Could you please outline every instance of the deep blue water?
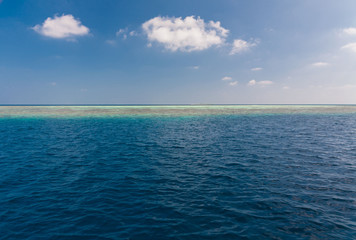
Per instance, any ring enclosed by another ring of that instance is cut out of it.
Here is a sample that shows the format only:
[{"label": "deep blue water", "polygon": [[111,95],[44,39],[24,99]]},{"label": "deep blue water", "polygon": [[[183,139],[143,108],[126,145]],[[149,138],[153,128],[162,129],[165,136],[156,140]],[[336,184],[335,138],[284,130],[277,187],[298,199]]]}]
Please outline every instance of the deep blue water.
[{"label": "deep blue water", "polygon": [[30,118],[0,119],[0,239],[356,239],[356,114],[329,115],[325,114],[277,114],[279,115],[167,117],[78,118],[74,119]]}]

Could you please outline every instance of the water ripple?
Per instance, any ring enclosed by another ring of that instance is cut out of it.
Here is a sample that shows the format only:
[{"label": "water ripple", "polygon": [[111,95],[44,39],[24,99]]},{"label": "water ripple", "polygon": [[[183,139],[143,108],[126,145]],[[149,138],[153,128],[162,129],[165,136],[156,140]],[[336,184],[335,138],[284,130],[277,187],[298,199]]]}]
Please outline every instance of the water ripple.
[{"label": "water ripple", "polygon": [[253,116],[239,115],[184,117],[97,118],[81,119],[30,118],[0,119],[0,239],[356,239],[356,225],[356,127],[356,116],[352,114],[313,115],[282,114]]}]

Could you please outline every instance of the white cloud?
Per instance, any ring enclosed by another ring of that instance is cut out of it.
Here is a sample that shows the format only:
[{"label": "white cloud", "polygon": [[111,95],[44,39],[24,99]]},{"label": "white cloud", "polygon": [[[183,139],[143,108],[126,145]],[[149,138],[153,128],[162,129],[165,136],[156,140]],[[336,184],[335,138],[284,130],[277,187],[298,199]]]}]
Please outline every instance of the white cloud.
[{"label": "white cloud", "polygon": [[251,86],[256,85],[256,80],[251,80],[248,82],[248,86]]},{"label": "white cloud", "polygon": [[116,33],[116,36],[119,37],[121,36],[123,40],[125,40],[129,37],[137,36],[138,34],[137,32],[133,30],[132,31],[128,31],[130,30],[126,27],[126,28],[119,29]]},{"label": "white cloud", "polygon": [[244,40],[240,39],[235,39],[232,44],[233,46],[231,52],[230,50],[230,55],[232,55],[240,53],[247,51],[252,47],[256,46],[257,44],[257,42],[248,42]]},{"label": "white cloud", "polygon": [[349,27],[351,28],[347,28],[343,29],[343,33],[350,35],[356,35],[356,28],[355,28]]},{"label": "white cloud", "polygon": [[264,86],[273,84],[273,82],[268,80],[264,80],[266,81],[260,81],[256,83],[259,85]]},{"label": "white cloud", "polygon": [[65,38],[69,39],[73,38],[77,36],[83,36],[89,34],[89,28],[81,24],[80,20],[76,19],[71,15],[54,16],[53,18],[48,17],[41,25],[39,24],[31,28],[38,33],[44,36],[54,38],[61,39]]},{"label": "white cloud", "polygon": [[331,65],[329,63],[325,62],[316,62],[310,65],[313,67],[325,67]]},{"label": "white cloud", "polygon": [[125,33],[123,32],[127,32],[127,28],[123,29],[119,29],[116,33],[117,36],[120,36],[118,35]]},{"label": "white cloud", "polygon": [[356,42],[351,43],[347,44],[340,48],[342,49],[346,49],[351,51],[356,52]]},{"label": "white cloud", "polygon": [[51,82],[50,85],[52,86],[56,86],[58,84],[55,82]]},{"label": "white cloud", "polygon": [[288,86],[283,86],[283,88],[281,89],[285,90],[289,90],[291,88]]},{"label": "white cloud", "polygon": [[122,38],[125,40],[127,38],[127,34],[128,30],[127,28],[123,29],[119,29],[116,33],[117,38],[118,37],[122,35]]},{"label": "white cloud", "polygon": [[260,71],[264,69],[260,67],[255,67],[257,68],[252,68],[251,71]]},{"label": "white cloud", "polygon": [[265,86],[273,84],[273,82],[271,81],[267,81],[269,80],[262,81],[250,80],[247,85],[250,86],[258,85],[261,86]]},{"label": "white cloud", "polygon": [[233,79],[231,77],[227,76],[224,77],[220,80],[225,81],[230,81]]},{"label": "white cloud", "polygon": [[142,27],[150,42],[157,42],[164,45],[163,46],[167,49],[174,52],[177,51],[189,52],[207,49],[213,46],[219,46],[224,43],[229,31],[221,26],[219,21],[215,22],[213,21],[206,22],[199,17],[189,16],[185,18],[177,17],[179,18],[171,17],[162,17],[158,16],[149,20],[142,24]]},{"label": "white cloud", "polygon": [[238,81],[232,81],[234,82],[230,82],[229,85],[232,86],[236,86],[238,83]]}]

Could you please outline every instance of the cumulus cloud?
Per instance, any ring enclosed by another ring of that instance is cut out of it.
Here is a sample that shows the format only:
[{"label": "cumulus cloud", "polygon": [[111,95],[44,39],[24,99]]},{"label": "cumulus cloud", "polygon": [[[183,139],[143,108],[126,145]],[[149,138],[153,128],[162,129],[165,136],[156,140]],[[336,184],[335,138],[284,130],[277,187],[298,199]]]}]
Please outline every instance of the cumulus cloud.
[{"label": "cumulus cloud", "polygon": [[329,63],[325,62],[316,62],[310,65],[313,67],[325,67],[331,65]]},{"label": "cumulus cloud", "polygon": [[231,77],[227,76],[224,77],[220,80],[225,81],[230,81],[233,79]]},{"label": "cumulus cloud", "polygon": [[69,39],[73,38],[77,36],[83,36],[89,34],[89,29],[81,23],[79,19],[75,19],[72,15],[68,14],[69,15],[55,16],[52,18],[48,17],[44,22],[33,27],[32,29],[38,33],[44,36],[52,38],[61,39],[65,38]]},{"label": "cumulus cloud", "polygon": [[351,43],[347,44],[340,48],[343,49],[349,50],[355,52],[356,52],[356,42]]},{"label": "cumulus cloud", "polygon": [[234,82],[230,82],[229,85],[232,86],[236,86],[238,83],[238,81],[232,81]]},{"label": "cumulus cloud", "polygon": [[355,28],[349,27],[351,28],[347,28],[343,29],[343,33],[350,35],[356,35],[356,28]]},{"label": "cumulus cloud", "polygon": [[249,86],[253,86],[257,85],[261,86],[265,86],[273,84],[273,82],[271,81],[267,81],[269,80],[262,81],[250,80],[247,85]]},{"label": "cumulus cloud", "polygon": [[255,67],[257,68],[252,68],[251,71],[260,71],[264,69],[260,67]]},{"label": "cumulus cloud", "polygon": [[251,48],[257,45],[257,41],[253,42],[248,42],[244,40],[240,39],[235,39],[233,42],[232,46],[232,50],[230,51],[230,55],[232,55],[240,53],[247,51]]},{"label": "cumulus cloud", "polygon": [[252,86],[256,85],[256,80],[251,80],[248,82],[248,86]]},{"label": "cumulus cloud", "polygon": [[177,51],[189,52],[207,49],[213,46],[219,46],[223,44],[229,32],[230,31],[222,27],[219,21],[216,22],[212,21],[206,22],[199,17],[189,16],[185,18],[177,17],[179,18],[171,17],[162,17],[158,16],[149,20],[142,24],[142,27],[150,42],[157,42],[163,45],[167,49],[174,52]]}]

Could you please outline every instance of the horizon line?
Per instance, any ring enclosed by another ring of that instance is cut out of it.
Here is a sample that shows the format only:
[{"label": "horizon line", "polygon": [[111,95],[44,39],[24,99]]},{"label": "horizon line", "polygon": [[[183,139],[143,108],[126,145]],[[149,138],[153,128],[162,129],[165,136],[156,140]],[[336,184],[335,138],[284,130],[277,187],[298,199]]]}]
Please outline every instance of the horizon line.
[{"label": "horizon line", "polygon": [[338,105],[342,106],[343,105],[356,105],[356,103],[240,103],[186,103],[183,104],[179,103],[167,104],[155,103],[151,103],[145,104],[141,103],[133,104],[114,104],[110,103],[98,104],[94,103],[86,104],[77,103],[79,104],[70,104],[72,103],[66,104],[61,103],[55,104],[41,104],[35,103],[27,104],[18,103],[20,104],[1,104],[0,102],[0,106],[217,106],[221,105],[228,106],[249,105],[312,105],[334,105],[334,106]]}]

